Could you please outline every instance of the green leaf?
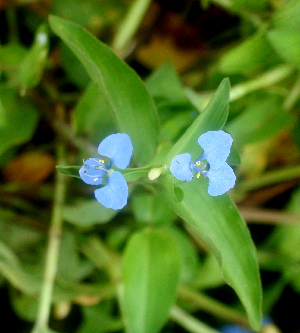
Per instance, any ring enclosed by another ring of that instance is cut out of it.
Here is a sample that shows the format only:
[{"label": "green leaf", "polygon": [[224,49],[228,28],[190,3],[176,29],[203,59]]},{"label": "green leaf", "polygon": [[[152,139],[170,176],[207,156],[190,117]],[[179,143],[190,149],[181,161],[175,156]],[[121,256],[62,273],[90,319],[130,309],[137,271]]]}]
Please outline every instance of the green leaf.
[{"label": "green leaf", "polygon": [[170,164],[173,158],[178,154],[188,152],[192,154],[194,160],[200,156],[201,149],[197,142],[200,135],[210,130],[218,130],[223,128],[228,117],[230,84],[229,79],[225,78],[220,84],[217,90],[206,107],[202,114],[196,118],[196,119],[186,132],[177,142],[173,147],[168,155],[166,159],[166,164]]},{"label": "green leaf", "polygon": [[47,60],[49,48],[49,42],[48,29],[46,24],[42,24],[37,30],[33,44],[21,64],[20,69],[19,78],[21,85],[21,93],[24,95],[28,87],[32,87],[36,86],[39,82],[43,73],[44,68]]},{"label": "green leaf", "polygon": [[[248,230],[236,207],[227,194],[216,197],[210,196],[207,191],[208,183],[208,178],[195,179],[188,182],[176,182],[177,188],[184,193],[179,203],[174,197],[174,177],[170,173],[160,179],[164,187],[160,187],[158,192],[163,196],[176,213],[192,226],[196,231],[211,247],[221,267],[227,283],[233,287],[247,311],[250,322],[254,329],[259,329],[261,322],[261,289],[256,252]],[[190,152],[197,159],[200,155],[197,140],[200,134],[210,129],[217,130],[221,129],[227,117],[229,100],[229,80],[223,80],[203,114],[199,116],[184,135],[176,144],[168,156],[168,162],[179,153]]]},{"label": "green leaf", "polygon": [[285,3],[285,7],[284,5],[280,10],[276,11],[276,12],[273,18],[273,24],[276,29],[280,29],[298,32],[300,28],[300,4],[298,0],[292,0]]},{"label": "green leaf", "polygon": [[69,80],[74,84],[81,90],[86,88],[90,82],[91,80],[84,67],[82,64],[70,49],[63,43],[62,43],[60,48],[61,54],[60,53],[61,59],[61,65]]},{"label": "green leaf", "polygon": [[133,235],[126,247],[124,255],[123,269],[124,291],[123,307],[127,332],[134,333],[154,333],[159,332],[167,320],[171,306],[173,304],[180,271],[180,254],[176,242],[167,229],[160,228],[156,229],[148,228]]},{"label": "green leaf", "polygon": [[280,57],[284,60],[290,63],[299,68],[300,66],[300,60],[299,56],[300,50],[300,37],[298,31],[292,31],[281,29],[272,29],[267,33],[267,37],[273,47]]},{"label": "green leaf", "polygon": [[273,50],[266,38],[265,35],[260,32],[247,39],[237,46],[228,51],[222,58],[220,62],[220,70],[226,73],[238,73],[236,74],[251,72],[249,73],[254,73],[268,63],[270,63],[270,59],[272,59]]},{"label": "green leaf", "polygon": [[174,200],[173,189],[173,175],[168,175],[164,180],[164,190],[160,190],[169,205],[173,208],[175,212],[187,222],[192,225],[195,230],[207,243],[212,249],[222,269],[223,274],[227,282],[236,292],[244,306],[247,312],[249,320],[254,329],[259,329],[261,322],[261,290],[257,259],[255,249],[248,230],[236,207],[227,194],[221,196],[215,197],[210,196],[207,192],[207,182],[202,182],[195,179],[189,182],[181,182],[178,186],[184,193],[184,198],[179,204]]},{"label": "green leaf", "polygon": [[276,95],[262,95],[260,94],[256,96],[255,100],[250,100],[249,104],[242,113],[233,119],[226,127],[232,136],[236,145],[242,147],[247,144],[264,140],[277,133],[290,124],[295,119],[291,113],[284,113],[282,110],[282,99]]},{"label": "green leaf", "polygon": [[28,294],[35,295],[39,290],[41,286],[41,282],[40,277],[36,270],[24,269],[18,256],[12,251],[13,250],[0,239],[0,271],[1,275],[5,277],[10,283],[13,286],[19,290]]},{"label": "green leaf", "polygon": [[117,332],[123,329],[124,325],[120,318],[116,317],[113,313],[113,309],[106,303],[102,301],[99,304],[91,306],[84,306],[81,308],[83,320],[82,319],[81,324],[78,330],[75,331],[78,333],[96,333]]},{"label": "green leaf", "polygon": [[38,299],[35,297],[25,294],[27,293],[22,293],[18,290],[11,288],[10,295],[10,299],[14,312],[22,319],[30,322],[34,322],[36,318],[38,310]]},{"label": "green leaf", "polygon": [[168,61],[160,67],[149,76],[146,81],[146,85],[149,91],[158,104],[165,103],[177,105],[187,104],[189,102],[185,95],[179,76],[176,72],[172,62]]},{"label": "green leaf", "polygon": [[16,89],[0,87],[0,155],[6,150],[10,148],[24,143],[30,140],[35,130],[39,118],[36,109],[29,103],[27,99],[20,97],[16,90]]},{"label": "green leaf", "polygon": [[70,223],[79,227],[89,228],[95,226],[93,225],[105,223],[111,220],[117,213],[117,212],[111,209],[106,208],[99,203],[96,199],[88,200],[81,200],[76,200],[76,204],[65,206],[63,210],[63,215],[64,219]]},{"label": "green leaf", "polygon": [[247,10],[252,11],[261,11],[268,8],[268,0],[250,0],[252,1],[246,0],[233,0],[232,4],[230,8],[231,9],[238,12]]},{"label": "green leaf", "polygon": [[136,221],[143,223],[153,224],[158,225],[167,225],[174,221],[176,217],[173,211],[168,207],[165,204],[160,197],[154,195],[149,193],[136,193],[132,198],[132,208],[134,216]]},{"label": "green leaf", "polygon": [[300,50],[300,39],[299,35],[300,23],[300,2],[297,0],[293,0],[286,2],[286,5],[282,9],[277,11],[274,16],[272,24],[273,28],[267,33],[267,37],[273,47],[280,57],[286,61],[291,63],[299,68],[300,66],[299,54]]},{"label": "green leaf", "polygon": [[110,111],[110,106],[106,103],[105,94],[98,86],[97,84],[93,83],[88,86],[83,96],[77,104],[74,111],[73,116],[73,125],[77,133],[81,135],[87,135],[94,142],[100,143],[105,137],[112,133],[115,129],[114,118]]},{"label": "green leaf", "polygon": [[79,176],[79,171],[81,167],[79,166],[66,166],[62,165],[62,166],[59,165],[55,167],[63,174],[73,177],[81,179],[80,174]]},{"label": "green leaf", "polygon": [[104,98],[103,102],[108,104],[110,110],[114,116],[121,131],[128,134],[131,138],[134,149],[134,156],[138,164],[146,164],[152,159],[155,154],[157,146],[159,129],[156,109],[153,101],[142,82],[135,72],[116,56],[112,50],[98,40],[84,29],[78,25],[55,16],[50,16],[50,24],[55,33],[62,38],[82,63],[93,81],[98,84],[103,93]]},{"label": "green leaf", "polygon": [[77,23],[83,26],[93,33],[97,35],[103,33],[103,29],[108,26],[109,28],[115,22],[119,22],[121,16],[126,8],[124,1],[116,0],[105,1],[91,0],[85,0],[83,7],[82,4],[82,0],[52,0],[50,6],[51,14],[57,15],[69,20]]},{"label": "green leaf", "polygon": [[63,235],[61,240],[59,256],[58,264],[57,269],[57,279],[60,280],[65,288],[70,287],[74,287],[76,283],[79,283],[90,276],[94,269],[94,265],[84,257],[82,257],[78,250],[78,242],[75,234],[70,231],[66,231]]},{"label": "green leaf", "polygon": [[197,250],[193,240],[184,232],[179,228],[173,227],[168,229],[168,230],[175,238],[179,248],[181,260],[181,265],[180,282],[185,283],[192,283],[194,286],[194,280],[198,271],[199,271],[200,267],[199,254]]},{"label": "green leaf", "polygon": [[15,67],[19,66],[23,59],[26,55],[27,51],[25,47],[23,45],[15,43],[10,43],[3,46],[0,46],[0,61],[3,67],[10,66],[15,66]]}]

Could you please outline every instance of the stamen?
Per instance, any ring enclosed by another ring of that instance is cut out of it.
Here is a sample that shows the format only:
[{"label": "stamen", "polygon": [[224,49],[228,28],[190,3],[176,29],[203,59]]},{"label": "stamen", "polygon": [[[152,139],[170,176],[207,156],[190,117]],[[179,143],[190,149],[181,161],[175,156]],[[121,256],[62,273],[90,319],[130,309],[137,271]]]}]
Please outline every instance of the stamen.
[{"label": "stamen", "polygon": [[98,179],[99,178],[95,178],[94,181],[97,181]]},{"label": "stamen", "polygon": [[201,161],[197,161],[196,164],[198,166],[202,165],[201,164]]},{"label": "stamen", "polygon": [[[198,172],[196,177],[199,178],[200,178],[201,174],[199,173]],[[198,163],[198,162],[197,161],[197,163]]]}]

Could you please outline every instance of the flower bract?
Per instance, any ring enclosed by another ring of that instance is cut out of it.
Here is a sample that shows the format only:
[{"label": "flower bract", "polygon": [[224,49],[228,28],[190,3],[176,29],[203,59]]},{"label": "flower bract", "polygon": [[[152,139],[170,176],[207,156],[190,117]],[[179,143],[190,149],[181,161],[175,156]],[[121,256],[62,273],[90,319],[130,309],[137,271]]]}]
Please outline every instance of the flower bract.
[{"label": "flower bract", "polygon": [[199,158],[193,161],[190,153],[185,153],[178,155],[172,160],[170,168],[173,175],[178,179],[182,181],[189,181],[193,179],[195,172],[198,179],[201,175],[209,178],[208,193],[212,196],[222,195],[234,186],[236,178],[232,168],[226,163],[227,158],[229,155],[232,143],[232,137],[227,133],[221,130],[217,131],[209,131],[201,135],[198,139],[198,144],[203,148],[204,152]]},{"label": "flower bract", "polygon": [[100,188],[95,190],[95,197],[105,208],[119,209],[123,208],[127,203],[128,193],[128,186],[121,172],[113,170],[113,165],[120,169],[126,168],[129,164],[133,149],[130,137],[126,134],[122,133],[118,133],[107,136],[99,145],[98,152],[101,156],[103,156],[110,159],[109,163],[98,157],[94,158],[90,158],[83,163],[83,165],[79,171],[80,176],[85,183],[92,185],[105,185]]}]

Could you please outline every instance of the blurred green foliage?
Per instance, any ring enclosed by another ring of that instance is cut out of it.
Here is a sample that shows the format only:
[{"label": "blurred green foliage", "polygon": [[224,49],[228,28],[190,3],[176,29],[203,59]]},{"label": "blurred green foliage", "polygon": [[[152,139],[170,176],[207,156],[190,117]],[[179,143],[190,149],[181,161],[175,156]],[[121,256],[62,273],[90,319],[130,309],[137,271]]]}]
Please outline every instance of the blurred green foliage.
[{"label": "blurred green foliage", "polygon": [[[284,300],[285,290],[291,290],[296,300],[299,296],[300,286],[299,260],[300,240],[299,182],[300,172],[299,98],[300,94],[300,0],[206,0],[190,2],[146,1],[69,0],[0,2],[0,152],[1,156],[0,215],[0,281],[4,307],[8,309],[3,320],[12,323],[11,331],[39,333],[52,332],[100,333],[109,332],[147,333],[164,332],[217,332],[221,325],[228,322],[238,323],[259,331],[262,315],[269,314],[284,332],[299,330],[298,318]],[[102,207],[94,197],[94,186],[86,186],[77,175],[83,159],[97,156],[97,146],[108,134],[126,132],[131,138],[134,149],[130,167],[122,172],[129,185],[129,203],[121,212]],[[207,194],[207,178],[180,183],[170,174],[169,165],[175,155],[188,152],[196,159],[202,152],[196,141],[202,132],[223,129],[232,135],[234,143],[227,163],[235,166],[236,186],[227,194],[214,198]],[[35,152],[35,169],[22,155]],[[36,174],[36,181],[25,175]],[[153,169],[155,176],[148,177],[148,172]],[[48,153],[52,162],[42,157]],[[244,220],[257,224],[247,226]]]}]

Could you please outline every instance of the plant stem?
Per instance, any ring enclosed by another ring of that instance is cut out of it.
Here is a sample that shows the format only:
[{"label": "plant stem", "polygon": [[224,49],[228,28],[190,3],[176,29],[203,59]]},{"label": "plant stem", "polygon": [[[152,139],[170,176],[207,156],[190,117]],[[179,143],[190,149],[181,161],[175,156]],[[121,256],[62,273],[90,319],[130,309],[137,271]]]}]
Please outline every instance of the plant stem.
[{"label": "plant stem", "polygon": [[189,332],[194,333],[218,333],[220,332],[216,330],[203,323],[185,311],[180,308],[176,306],[174,306],[171,310],[170,317],[176,322]]},{"label": "plant stem", "polygon": [[298,75],[298,76],[295,83],[287,97],[283,105],[283,109],[288,112],[291,111],[294,106],[298,100],[300,95],[300,75]]},{"label": "plant stem", "polygon": [[112,43],[113,49],[118,52],[124,50],[128,44],[138,28],[152,0],[135,0],[130,7],[128,12],[118,30],[116,34]]},{"label": "plant stem", "polygon": [[252,80],[242,83],[236,85],[231,89],[230,96],[230,101],[234,101],[246,95],[251,92],[261,89],[265,88],[279,82],[287,77],[293,72],[293,68],[287,65],[281,65],[269,71],[264,73],[260,76]]},{"label": "plant stem", "polygon": [[202,293],[192,289],[191,287],[185,286],[182,285],[179,289],[178,294],[179,298],[187,301],[191,304],[195,305],[197,308],[202,310],[224,320],[249,327],[249,324],[246,317],[241,313],[214,299]]},{"label": "plant stem", "polygon": [[[49,231],[49,237],[46,255],[46,263],[44,275],[44,280],[41,291],[37,319],[34,327],[32,333],[38,333],[47,331],[50,314],[51,311],[52,295],[57,268],[62,231],[62,224],[63,220],[62,215],[62,210],[64,201],[66,184],[66,176],[56,170],[56,180],[54,192],[54,203],[50,228]],[[58,163],[64,166],[64,159],[65,153],[63,143],[58,143],[57,148]]]},{"label": "plant stem", "polygon": [[300,178],[300,165],[295,165],[297,166],[293,166],[287,167],[283,169],[272,171],[270,171],[257,178],[240,182],[238,189],[239,191],[246,192],[260,188],[276,184],[280,182],[291,180],[296,178]]},{"label": "plant stem", "polygon": [[[281,65],[269,71],[264,73],[257,77],[251,80],[238,84],[232,87],[230,93],[230,103],[244,97],[248,94],[255,91],[267,88],[281,81],[289,76],[293,72],[293,68],[287,65]],[[200,94],[194,93],[188,89],[186,89],[186,95],[194,104],[199,105],[199,109],[202,110],[204,109],[210,100],[213,94],[205,92]]]}]

